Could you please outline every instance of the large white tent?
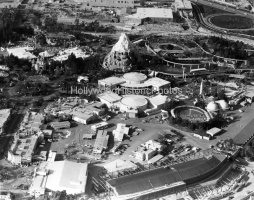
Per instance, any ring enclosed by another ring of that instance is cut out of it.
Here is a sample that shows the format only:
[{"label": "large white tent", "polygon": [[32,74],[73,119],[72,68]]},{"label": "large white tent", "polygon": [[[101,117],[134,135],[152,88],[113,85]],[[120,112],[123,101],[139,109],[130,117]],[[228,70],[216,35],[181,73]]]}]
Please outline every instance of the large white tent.
[{"label": "large white tent", "polygon": [[13,48],[7,48],[7,51],[9,55],[13,54],[11,55],[18,57],[20,59],[33,59],[37,57],[28,51],[30,51],[34,48],[31,47],[17,47]]}]

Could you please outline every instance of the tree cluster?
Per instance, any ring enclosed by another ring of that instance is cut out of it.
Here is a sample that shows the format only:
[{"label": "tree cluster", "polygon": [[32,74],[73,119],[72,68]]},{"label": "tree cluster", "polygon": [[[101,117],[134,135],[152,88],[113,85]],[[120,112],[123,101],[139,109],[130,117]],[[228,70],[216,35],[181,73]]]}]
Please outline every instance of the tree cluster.
[{"label": "tree cluster", "polygon": [[254,141],[251,141],[249,144],[244,147],[242,151],[242,155],[248,158],[249,160],[254,161]]},{"label": "tree cluster", "polygon": [[0,18],[0,22],[1,26],[0,31],[0,44],[4,44],[10,41],[12,41],[13,42],[22,40],[25,36],[33,36],[34,34],[34,32],[32,28],[30,27],[23,26],[23,21],[26,20],[21,10],[15,9],[2,9],[2,12]]},{"label": "tree cluster", "polygon": [[68,24],[57,23],[57,20],[54,18],[47,17],[45,20],[44,27],[45,28],[47,32],[57,33],[62,32],[67,32],[71,34],[74,32],[83,32],[81,31],[88,32],[96,32],[101,33],[99,32],[114,33],[115,31],[115,30],[114,26],[105,26],[101,24],[97,21],[96,20],[89,23],[85,23],[84,21],[80,22],[79,18],[75,20],[74,24],[66,25]]},{"label": "tree cluster", "polygon": [[213,49],[213,54],[219,56],[228,58],[243,59],[247,59],[248,56],[246,51],[244,50],[248,47],[242,42],[238,41],[232,41],[225,39],[221,37],[212,36],[208,38],[208,42],[207,40],[203,40],[198,37],[194,39],[195,41],[196,42],[203,47],[204,47],[205,50],[209,50],[209,47]]},{"label": "tree cluster", "polygon": [[38,197],[37,199],[40,200],[76,200],[78,196],[79,195],[71,195],[73,194],[68,195],[65,190],[64,191],[60,191],[52,192],[52,195],[50,196],[46,196],[46,195]]},{"label": "tree cluster", "polygon": [[7,65],[10,69],[18,69],[22,68],[25,71],[30,71],[31,69],[31,62],[27,61],[29,60],[23,59],[19,59],[18,57],[14,56],[11,54],[11,55],[4,58],[3,63]]}]

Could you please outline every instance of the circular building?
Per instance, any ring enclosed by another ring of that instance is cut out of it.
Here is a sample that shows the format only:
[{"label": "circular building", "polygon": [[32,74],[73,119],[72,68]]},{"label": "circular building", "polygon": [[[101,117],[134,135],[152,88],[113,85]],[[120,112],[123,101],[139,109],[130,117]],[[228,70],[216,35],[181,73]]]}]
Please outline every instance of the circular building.
[{"label": "circular building", "polygon": [[123,75],[123,78],[126,82],[127,83],[140,84],[144,82],[147,78],[148,77],[144,74],[136,72],[129,72],[131,73],[127,73]]},{"label": "circular building", "polygon": [[220,109],[224,111],[229,109],[228,103],[224,100],[220,100],[215,102],[218,103],[220,108]]},{"label": "circular building", "polygon": [[140,112],[144,111],[147,107],[148,102],[145,98],[138,96],[129,96],[122,98],[120,102],[121,102],[120,110],[121,109],[123,111],[134,110],[138,110],[138,112]]},{"label": "circular building", "polygon": [[212,102],[208,103],[207,108],[206,106],[207,111],[211,112],[215,112],[219,110],[219,106],[218,105],[215,101],[210,101]]}]

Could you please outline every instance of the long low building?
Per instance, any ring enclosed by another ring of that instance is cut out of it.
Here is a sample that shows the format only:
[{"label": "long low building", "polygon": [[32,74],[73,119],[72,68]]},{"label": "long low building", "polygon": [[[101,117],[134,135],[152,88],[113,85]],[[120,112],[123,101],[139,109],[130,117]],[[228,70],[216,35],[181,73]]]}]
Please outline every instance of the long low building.
[{"label": "long low building", "polygon": [[253,136],[254,138],[254,131],[253,133],[254,125],[254,119],[248,123],[233,139],[234,143],[238,145],[243,145],[247,143]]},{"label": "long low building", "polygon": [[148,20],[159,22],[164,21],[166,22],[173,21],[173,17],[172,10],[171,8],[158,8],[140,7],[142,8],[137,8],[137,12],[135,14],[124,17],[124,19],[125,23],[129,23],[132,22],[136,24],[134,25],[139,25],[144,23],[146,21],[150,21]]},{"label": "long low building", "polygon": [[54,128],[55,130],[65,128],[70,128],[71,124],[69,121],[64,121],[62,122],[52,122],[49,124],[53,127],[51,128]]},{"label": "long low building", "polygon": [[107,129],[102,129],[104,130],[99,130],[98,129],[96,138],[93,149],[93,153],[101,154],[103,151],[103,150],[107,149],[108,142],[109,136],[107,133]]},{"label": "long low building", "polygon": [[122,200],[132,199],[138,197],[142,199],[150,199],[150,197],[155,197],[156,193],[171,194],[176,192],[185,190],[187,185],[192,184],[205,178],[210,176],[226,161],[226,157],[223,155],[211,155],[213,156],[201,158],[183,163],[171,165],[172,166],[162,167],[155,169],[141,172],[125,176],[118,178],[111,179],[106,182],[107,186],[112,194],[111,199],[115,199]]}]

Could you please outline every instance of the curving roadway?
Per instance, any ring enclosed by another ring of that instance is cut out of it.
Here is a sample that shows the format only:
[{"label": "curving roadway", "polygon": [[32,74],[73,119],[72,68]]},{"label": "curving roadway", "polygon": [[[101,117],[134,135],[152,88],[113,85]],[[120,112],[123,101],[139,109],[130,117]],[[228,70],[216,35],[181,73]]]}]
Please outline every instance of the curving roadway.
[{"label": "curving roadway", "polygon": [[254,13],[247,9],[241,8],[232,4],[229,4],[224,2],[213,0],[189,0],[193,3],[197,3],[208,6],[222,10],[229,12],[231,12],[235,14],[239,14],[250,18],[254,18]]}]

